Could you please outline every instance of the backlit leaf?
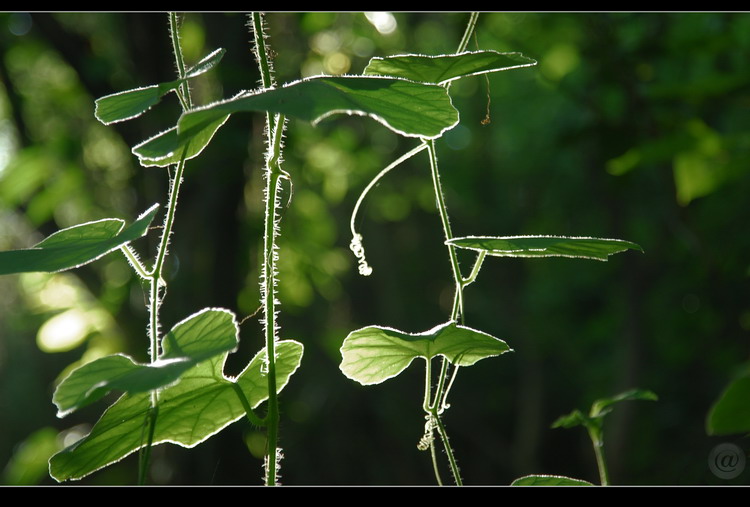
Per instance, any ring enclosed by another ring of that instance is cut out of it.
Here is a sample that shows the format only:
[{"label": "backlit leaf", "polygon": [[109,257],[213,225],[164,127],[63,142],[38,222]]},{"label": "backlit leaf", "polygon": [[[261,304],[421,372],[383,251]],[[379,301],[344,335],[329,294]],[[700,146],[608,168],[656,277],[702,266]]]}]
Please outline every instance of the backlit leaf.
[{"label": "backlit leaf", "polygon": [[157,212],[158,204],[155,204],[145,212],[132,224],[126,228],[124,220],[111,218],[81,224],[58,231],[31,248],[0,252],[0,275],[25,272],[57,272],[81,266],[93,261],[144,235]]},{"label": "backlit leaf", "polygon": [[502,53],[491,50],[468,52],[456,54],[434,56],[416,55],[399,55],[382,58],[378,57],[372,58],[364,71],[364,75],[376,75],[398,77],[424,83],[442,84],[463,77],[536,65],[536,61],[519,53]]},{"label": "backlit leaf", "polygon": [[340,369],[348,377],[364,385],[377,384],[398,375],[411,364],[414,359],[420,357],[428,360],[438,355],[444,356],[452,363],[458,366],[469,366],[484,358],[500,355],[511,350],[505,342],[488,334],[449,321],[423,333],[412,334],[386,327],[372,326],[351,332],[344,341],[341,348],[342,358]]},{"label": "backlit leaf", "polygon": [[160,101],[162,96],[176,89],[188,79],[199,75],[207,71],[217,64],[226,51],[220,48],[208,55],[186,73],[185,78],[150,86],[128,90],[101,97],[95,101],[96,106],[95,115],[97,119],[106,125],[138,117]]},{"label": "backlit leaf", "polygon": [[268,111],[311,122],[315,124],[334,114],[343,114],[369,116],[399,134],[412,137],[436,138],[458,123],[458,112],[453,106],[447,92],[443,87],[416,83],[404,80],[374,76],[344,76],[336,77],[318,76],[297,81],[278,88],[241,94],[233,98],[184,113],[178,124],[180,135],[187,134],[229,114],[240,112],[263,112]]},{"label": "backlit leaf", "polygon": [[593,486],[593,484],[587,481],[562,476],[546,475],[530,475],[514,480],[511,484],[511,486]]},{"label": "backlit leaf", "polygon": [[[265,368],[265,349],[262,349],[236,379],[226,377],[222,372],[227,353],[207,359],[184,373],[179,383],[160,392],[158,413],[153,440],[154,445],[169,442],[186,447],[194,447],[245,415],[244,408],[234,390],[233,384],[239,385],[253,409],[268,398]],[[50,458],[50,475],[58,481],[79,479],[93,472],[122,459],[146,445],[144,426],[150,410],[150,393],[125,394],[107,409],[88,435]],[[297,341],[285,340],[276,343],[276,361],[277,391],[281,391],[299,366],[304,347]]]},{"label": "backlit leaf", "polygon": [[180,375],[198,363],[218,354],[234,350],[238,343],[238,329],[233,313],[220,309],[204,309],[175,325],[163,339],[163,355],[153,364],[137,364],[128,356],[120,354],[103,357],[86,364],[75,370],[60,383],[53,396],[53,401],[58,408],[58,417],[62,417],[75,410],[94,402],[113,390],[133,393],[144,392],[162,387],[178,380]]},{"label": "backlit leaf", "polygon": [[153,166],[164,167],[179,163],[182,158],[183,150],[188,148],[185,160],[193,158],[200,154],[210,141],[217,130],[225,123],[229,116],[225,115],[218,118],[211,122],[202,125],[184,133],[179,133],[176,126],[153,137],[132,148],[132,152],[139,158],[140,164],[146,167]]},{"label": "backlit leaf", "polygon": [[507,237],[467,237],[455,238],[446,242],[457,247],[478,251],[486,251],[487,255],[509,257],[552,257],[556,256],[565,257],[590,259],[606,261],[609,255],[625,251],[629,249],[643,251],[639,245],[624,240],[581,237],[540,236],[511,236]]}]

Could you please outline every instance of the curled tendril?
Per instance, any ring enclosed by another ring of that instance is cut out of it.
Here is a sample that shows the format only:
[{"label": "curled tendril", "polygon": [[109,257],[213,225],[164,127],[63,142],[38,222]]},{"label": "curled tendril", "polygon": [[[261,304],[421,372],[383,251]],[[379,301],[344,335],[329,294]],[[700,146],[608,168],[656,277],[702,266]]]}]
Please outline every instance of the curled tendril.
[{"label": "curled tendril", "polygon": [[426,414],[425,417],[426,420],[425,425],[425,430],[423,435],[417,445],[418,450],[423,451],[428,450],[434,441],[434,430],[437,429],[437,421],[432,414]]},{"label": "curled tendril", "polygon": [[355,233],[349,245],[350,249],[358,260],[358,269],[360,274],[364,276],[368,276],[372,273],[373,269],[367,262],[365,256],[364,247],[362,244],[362,237],[360,233]]}]

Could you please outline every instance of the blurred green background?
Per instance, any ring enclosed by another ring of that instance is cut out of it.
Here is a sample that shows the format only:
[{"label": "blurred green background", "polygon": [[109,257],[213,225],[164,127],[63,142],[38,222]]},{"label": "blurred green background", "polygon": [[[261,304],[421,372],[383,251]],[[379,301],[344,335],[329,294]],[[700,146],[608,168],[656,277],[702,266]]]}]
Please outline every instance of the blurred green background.
[{"label": "blurred green background", "polygon": [[[704,420],[713,402],[750,355],[750,237],[748,231],[750,184],[750,15],[738,13],[512,13],[482,13],[471,48],[518,51],[539,61],[538,66],[460,80],[450,89],[462,120],[437,145],[454,235],[548,234],[621,238],[641,244],[646,253],[621,253],[606,263],[568,259],[487,259],[477,282],[466,290],[467,324],[506,340],[516,352],[461,370],[445,420],[466,484],[504,484],[529,473],[560,474],[598,482],[593,452],[584,429],[549,429],[559,415],[635,386],[656,391],[660,401],[622,403],[607,419],[604,433],[613,484],[749,484],[750,469],[731,481],[715,477],[707,466],[710,449],[730,441],[750,451],[747,436],[707,437]],[[285,167],[294,177],[294,196],[282,219],[280,286],[282,336],[305,343],[303,364],[282,395],[283,484],[434,484],[429,455],[415,449],[423,431],[421,364],[383,385],[362,387],[339,373],[340,345],[349,331],[374,323],[418,333],[448,319],[452,298],[452,280],[424,152],[388,175],[369,195],[358,223],[373,275],[361,278],[350,250],[349,217],[358,195],[380,169],[416,145],[368,119],[338,116],[315,126],[292,120],[286,140]],[[129,147],[174,124],[180,108],[173,94],[138,120],[105,127],[93,118],[94,99],[117,91],[172,80],[175,74],[165,14],[0,13],[0,249],[28,247],[59,228],[111,216],[132,220],[154,202],[166,203],[166,170],[139,167]],[[145,291],[120,255],[113,254],[81,269],[55,275],[35,274],[0,277],[0,480],[5,484],[50,484],[45,459],[61,445],[85,433],[107,405],[101,402],[60,420],[50,400],[55,383],[72,363],[119,351],[147,361]],[[166,328],[205,306],[226,307],[244,318],[259,307],[258,260],[262,229],[263,115],[236,115],[220,130],[210,146],[188,166],[177,214],[162,321]],[[443,54],[455,51],[469,15],[458,13],[269,13],[269,34],[279,83],[321,73],[360,73],[371,57],[403,53]],[[261,484],[262,460],[248,451],[262,446],[263,435],[242,420],[192,450],[165,444],[154,449],[151,484]],[[244,14],[188,13],[181,28],[188,65],[220,46],[228,50],[219,67],[192,82],[194,102],[202,104],[259,86]],[[226,373],[237,373],[263,343],[256,317],[241,325],[241,349],[230,357]],[[136,481],[137,458],[133,455],[77,484],[130,484]],[[154,255],[157,233],[133,244],[143,257]]]}]

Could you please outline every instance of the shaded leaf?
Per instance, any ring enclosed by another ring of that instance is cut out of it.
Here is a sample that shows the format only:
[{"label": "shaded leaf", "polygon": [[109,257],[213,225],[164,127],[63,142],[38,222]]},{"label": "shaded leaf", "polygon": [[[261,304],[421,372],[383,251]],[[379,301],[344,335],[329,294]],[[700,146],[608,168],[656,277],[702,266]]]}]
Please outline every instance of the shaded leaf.
[{"label": "shaded leaf", "polygon": [[412,334],[386,327],[372,326],[353,331],[346,338],[341,346],[342,360],[339,368],[346,376],[364,385],[377,384],[398,375],[418,356],[428,360],[438,355],[444,356],[452,363],[458,366],[469,366],[484,358],[500,355],[511,350],[505,342],[488,334],[449,321],[423,333]]},{"label": "shaded leaf", "polygon": [[507,257],[555,257],[553,256],[590,259],[606,261],[610,255],[630,249],[644,251],[639,245],[624,240],[583,237],[538,236],[478,237],[470,236],[466,237],[455,238],[446,242],[457,247],[478,251],[486,251],[488,255]]},{"label": "shaded leaf", "polygon": [[612,397],[599,399],[595,401],[592,405],[588,415],[586,415],[577,409],[566,415],[560,417],[552,424],[551,428],[570,428],[580,425],[590,428],[601,428],[601,422],[605,416],[612,410],[612,405],[624,401],[641,400],[654,401],[658,400],[658,396],[650,390],[636,389],[632,389]]},{"label": "shaded leaf", "polygon": [[219,62],[226,51],[220,48],[208,55],[186,73],[186,78],[120,92],[96,99],[95,117],[101,122],[106,125],[131,119],[139,116],[158,103],[162,96],[176,89],[184,82],[209,70]]},{"label": "shaded leaf", "polygon": [[[239,385],[253,409],[268,398],[265,369],[265,349],[262,349],[235,380],[227,377],[222,372],[227,353],[206,360],[186,372],[179,383],[160,392],[153,444],[168,442],[191,448],[204,441],[244,415],[244,408],[234,390],[233,384]],[[50,475],[58,481],[79,479],[93,472],[122,459],[146,445],[144,428],[150,409],[150,393],[125,394],[107,409],[88,435],[50,459]],[[277,343],[276,375],[278,392],[283,389],[291,376],[299,366],[303,352],[302,343],[285,339]]]},{"label": "shaded leaf", "polygon": [[570,428],[578,426],[586,426],[591,423],[590,418],[582,413],[580,410],[576,409],[570,413],[559,417],[551,426],[551,428]]},{"label": "shaded leaf", "polygon": [[204,309],[175,325],[163,340],[163,355],[153,364],[137,364],[128,356],[120,354],[103,357],[86,364],[75,370],[59,384],[53,396],[53,401],[58,409],[58,417],[62,417],[75,410],[94,402],[113,390],[131,393],[144,392],[159,388],[177,381],[180,375],[198,363],[218,354],[236,349],[238,342],[238,327],[234,316],[231,312],[221,309]]},{"label": "shaded leaf", "polygon": [[229,116],[227,115],[218,118],[214,121],[195,128],[185,133],[178,133],[176,126],[153,137],[132,148],[132,152],[139,158],[140,164],[146,167],[153,166],[164,167],[179,163],[182,158],[183,150],[187,147],[186,161],[200,154],[210,141],[217,130],[225,123]]},{"label": "shaded leaf", "polygon": [[398,77],[424,83],[440,84],[464,77],[536,65],[536,61],[519,53],[502,53],[491,50],[480,51],[455,54],[434,56],[416,55],[411,54],[391,56],[383,58],[377,57],[371,59],[363,74]]},{"label": "shaded leaf", "polygon": [[706,423],[708,435],[727,435],[741,433],[750,433],[750,372],[736,379],[730,383],[715,404],[711,407]]},{"label": "shaded leaf", "polygon": [[658,396],[650,390],[637,389],[633,389],[609,398],[597,399],[592,405],[590,413],[590,417],[599,417],[605,415],[611,411],[611,405],[624,401],[640,400],[653,401],[658,401]]},{"label": "shaded leaf", "polygon": [[447,92],[443,87],[416,83],[404,80],[374,76],[344,76],[336,77],[318,76],[297,81],[278,88],[240,94],[236,97],[184,113],[178,124],[180,135],[188,134],[209,124],[226,115],[241,112],[263,112],[268,111],[311,122],[315,124],[334,114],[343,114],[369,116],[399,134],[412,137],[436,138],[458,123],[458,112],[453,106]]},{"label": "shaded leaf", "polygon": [[511,484],[511,486],[593,486],[593,484],[588,481],[561,476],[547,475],[531,475],[515,479]]},{"label": "shaded leaf", "polygon": [[0,252],[0,274],[8,274],[26,272],[57,272],[81,266],[93,261],[144,235],[158,210],[158,203],[144,212],[133,224],[126,228],[124,220],[111,218],[81,224],[58,231],[31,248]]}]

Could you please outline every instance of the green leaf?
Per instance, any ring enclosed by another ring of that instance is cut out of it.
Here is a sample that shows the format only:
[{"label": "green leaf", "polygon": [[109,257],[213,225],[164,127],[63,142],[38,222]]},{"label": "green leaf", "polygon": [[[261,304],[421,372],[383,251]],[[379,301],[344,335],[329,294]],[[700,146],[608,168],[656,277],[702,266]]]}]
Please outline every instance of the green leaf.
[{"label": "green leaf", "polygon": [[[236,379],[226,377],[222,372],[227,353],[206,360],[186,372],[179,383],[160,392],[158,414],[155,427],[153,445],[169,442],[186,447],[193,447],[204,441],[244,415],[244,408],[234,390],[233,384],[239,385],[252,407],[256,407],[268,398],[265,368],[265,349],[262,349]],[[87,436],[50,458],[50,475],[58,481],[79,479],[93,472],[120,460],[144,446],[144,424],[150,410],[150,393],[125,394],[105,412]],[[303,352],[303,345],[297,341],[286,340],[277,342],[276,351],[277,355],[276,366],[277,390],[281,391],[299,366]]]},{"label": "green leaf", "polygon": [[578,426],[588,426],[591,422],[590,418],[582,413],[581,411],[576,409],[570,413],[559,417],[551,426],[551,428],[570,428]]},{"label": "green leaf", "polygon": [[218,48],[205,57],[192,67],[186,72],[186,79],[193,78],[206,72],[211,69],[220,62],[226,52],[226,50],[222,48]]},{"label": "green leaf", "polygon": [[619,394],[613,397],[600,399],[596,400],[592,405],[589,416],[593,418],[605,415],[611,411],[611,405],[624,401],[639,400],[656,401],[658,400],[658,396],[650,390],[634,389]]},{"label": "green leaf", "polygon": [[86,364],[70,373],[58,386],[53,396],[53,401],[58,409],[58,417],[62,417],[99,399],[114,390],[130,393],[144,392],[159,388],[177,381],[180,375],[198,363],[216,355],[236,349],[238,342],[238,327],[234,316],[231,312],[221,309],[204,309],[176,324],[163,340],[163,355],[153,364],[137,364],[130,357],[120,354],[103,357]]},{"label": "green leaf", "polygon": [[458,112],[453,106],[447,92],[444,87],[416,83],[404,80],[374,76],[350,76],[332,77],[320,76],[297,81],[279,88],[241,94],[235,97],[184,113],[178,124],[180,134],[187,134],[229,114],[240,112],[263,112],[268,111],[311,122],[315,124],[334,114],[343,114],[369,116],[399,134],[411,137],[436,138],[458,123]]},{"label": "green leaf", "polygon": [[372,58],[363,73],[367,75],[376,75],[398,77],[424,83],[441,84],[464,77],[536,65],[536,61],[519,53],[502,53],[491,50],[468,52],[457,54],[435,56],[415,55],[400,55],[383,58],[379,57]]},{"label": "green leaf", "polygon": [[25,272],[57,272],[81,266],[93,261],[144,235],[158,210],[158,203],[147,210],[132,224],[126,229],[124,220],[111,218],[81,224],[57,231],[32,248],[0,252],[0,275]]},{"label": "green leaf", "polygon": [[515,479],[511,484],[511,486],[593,486],[593,484],[587,481],[562,476],[546,475],[531,475]]},{"label": "green leaf", "polygon": [[503,257],[551,257],[555,256],[590,259],[606,261],[610,255],[630,249],[644,251],[639,245],[624,240],[583,237],[541,236],[478,237],[470,236],[466,237],[455,238],[446,242],[457,247],[478,251],[486,251],[488,255]]},{"label": "green leaf", "polygon": [[711,409],[708,416],[706,426],[709,435],[727,435],[741,433],[750,433],[750,372],[731,382]]},{"label": "green leaf", "polygon": [[632,389],[612,397],[599,399],[595,401],[592,405],[588,415],[586,415],[577,409],[566,415],[560,417],[552,424],[551,428],[570,428],[580,425],[590,428],[601,428],[601,422],[604,416],[608,414],[612,409],[612,405],[621,401],[642,400],[655,401],[659,399],[656,394],[649,390],[637,389]]},{"label": "green leaf", "polygon": [[344,341],[341,348],[342,358],[340,369],[348,377],[364,385],[377,384],[396,376],[409,366],[415,358],[420,357],[428,360],[438,355],[444,356],[452,363],[458,366],[469,366],[484,358],[500,355],[511,350],[505,342],[488,334],[451,322],[447,322],[425,332],[412,334],[385,327],[371,326],[351,332]]},{"label": "green leaf", "polygon": [[106,125],[123,121],[138,117],[160,101],[162,96],[180,86],[182,79],[169,82],[124,91],[102,97],[95,101],[95,117],[102,123]]},{"label": "green leaf", "polygon": [[199,75],[209,70],[219,62],[226,50],[219,48],[207,56],[187,72],[185,78],[150,86],[123,91],[100,98],[95,101],[96,106],[95,115],[98,120],[106,125],[131,119],[139,116],[159,102],[162,96],[176,89],[188,79]]},{"label": "green leaf", "polygon": [[163,167],[179,163],[182,158],[183,150],[188,149],[185,160],[189,160],[199,155],[208,144],[217,130],[225,123],[229,116],[225,115],[220,117],[209,123],[204,124],[185,133],[179,133],[176,126],[153,137],[132,148],[133,153],[138,156],[140,164],[146,167],[154,166]]}]

